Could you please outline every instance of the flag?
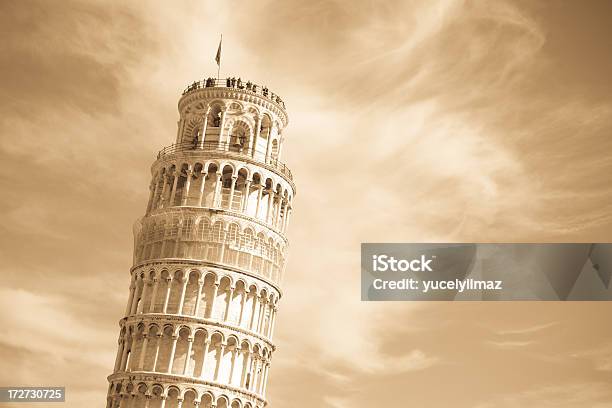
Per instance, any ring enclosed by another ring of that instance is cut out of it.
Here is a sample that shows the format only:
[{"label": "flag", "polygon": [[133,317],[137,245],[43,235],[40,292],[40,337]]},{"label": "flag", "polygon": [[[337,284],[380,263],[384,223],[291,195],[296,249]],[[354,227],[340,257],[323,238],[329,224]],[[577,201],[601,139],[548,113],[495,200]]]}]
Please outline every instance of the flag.
[{"label": "flag", "polygon": [[222,38],[222,34],[221,37],[217,52],[215,59],[216,62],[219,67],[220,67],[221,56]]}]

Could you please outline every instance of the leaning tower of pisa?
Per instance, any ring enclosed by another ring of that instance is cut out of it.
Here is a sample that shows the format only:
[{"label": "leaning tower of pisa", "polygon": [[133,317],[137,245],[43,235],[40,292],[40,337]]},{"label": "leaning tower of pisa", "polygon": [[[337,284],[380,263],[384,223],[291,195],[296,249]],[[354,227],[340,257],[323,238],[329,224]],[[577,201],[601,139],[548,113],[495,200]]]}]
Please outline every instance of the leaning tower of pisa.
[{"label": "leaning tower of pisa", "polygon": [[186,408],[260,408],[266,406],[266,387],[274,345],[272,340],[288,243],[285,234],[291,213],[295,188],[290,170],[280,161],[288,118],[283,101],[267,88],[238,80],[206,80],[190,84],[177,103],[180,116],[175,143],[160,150],[151,168],[150,196],[145,214],[134,226],[134,257],[125,316],[121,320],[117,355],[113,373],[109,377],[107,407]]}]

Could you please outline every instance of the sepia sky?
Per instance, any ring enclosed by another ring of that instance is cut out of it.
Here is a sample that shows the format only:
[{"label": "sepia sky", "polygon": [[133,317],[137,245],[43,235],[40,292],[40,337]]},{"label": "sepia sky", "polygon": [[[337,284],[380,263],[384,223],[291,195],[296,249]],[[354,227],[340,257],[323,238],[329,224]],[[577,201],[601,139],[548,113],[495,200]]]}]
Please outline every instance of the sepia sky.
[{"label": "sepia sky", "polygon": [[612,240],[612,3],[605,1],[295,1],[23,1],[0,2],[0,215],[0,328],[0,385],[66,385],[68,407],[103,406],[116,352],[119,322],[127,300],[132,251],[132,224],[145,210],[152,163],[158,150],[175,141],[178,97],[188,83],[217,73],[214,58],[220,32],[224,37],[221,76],[239,76],[267,86],[285,100],[291,118],[282,157],[292,170],[298,187],[289,235],[291,246],[275,337],[278,349],[273,358],[268,393],[272,408],[409,406],[429,408],[612,408],[612,304],[604,302],[360,303],[359,244],[364,241],[591,242]]}]

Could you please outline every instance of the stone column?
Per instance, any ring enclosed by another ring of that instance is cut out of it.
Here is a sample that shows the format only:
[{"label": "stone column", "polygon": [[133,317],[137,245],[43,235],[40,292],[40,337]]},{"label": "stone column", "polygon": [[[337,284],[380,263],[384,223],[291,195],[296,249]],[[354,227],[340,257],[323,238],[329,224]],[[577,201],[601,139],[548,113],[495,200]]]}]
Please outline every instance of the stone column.
[{"label": "stone column", "polygon": [[256,392],[259,375],[258,373],[259,361],[260,359],[258,355],[255,355],[253,359],[253,367],[252,374],[253,372],[250,390],[254,392]]},{"label": "stone column", "polygon": [[169,363],[166,372],[168,373],[172,373],[172,369],[174,361],[176,348],[177,343],[179,336],[180,335],[173,334],[172,337],[172,344],[170,354]]},{"label": "stone column", "polygon": [[261,298],[259,311],[258,322],[256,331],[260,334],[263,329],[263,321],[265,317],[265,310],[267,303],[267,299],[263,298]]},{"label": "stone column", "polygon": [[266,362],[264,366],[264,374],[262,383],[262,385],[263,383],[261,395],[265,395],[267,387],[267,382],[269,373],[270,363],[268,362]]},{"label": "stone column", "polygon": [[154,285],[152,294],[148,310],[149,313],[154,313],[155,311],[155,305],[159,284],[159,279],[157,278],[153,278],[153,285]]},{"label": "stone column", "polygon": [[198,199],[198,206],[201,208],[204,195],[205,184],[207,176],[207,172],[203,171],[202,172],[201,174],[202,180],[200,187]]},{"label": "stone column", "polygon": [[274,197],[275,193],[271,187],[270,190],[268,194],[268,206],[266,214],[266,223],[271,223],[270,217],[274,202]]},{"label": "stone column", "polygon": [[137,332],[133,331],[131,336],[130,349],[130,355],[129,368],[127,365],[125,371],[132,371],[137,365],[137,361],[135,361],[134,348],[135,350],[137,336]]},{"label": "stone column", "polygon": [[214,373],[213,377],[213,381],[217,381],[218,377],[220,364],[224,354],[225,348],[225,344],[221,343],[217,346],[217,353],[216,364]]},{"label": "stone column", "polygon": [[[139,301],[139,296],[138,279],[136,282],[136,286],[134,296],[132,300],[131,310],[130,311],[130,315],[132,315],[136,314],[138,305],[139,304],[138,299]],[[143,280],[143,285],[144,285],[144,281]],[[144,287],[143,286],[143,291],[144,289]]]},{"label": "stone column", "polygon": [[174,206],[175,199],[177,186],[181,171],[177,169],[175,171],[172,189],[170,198],[169,202],[169,206]]},{"label": "stone column", "polygon": [[219,204],[220,199],[219,194],[220,196],[221,188],[221,181],[222,175],[219,171],[215,173],[216,175],[215,189],[214,192],[212,207],[220,207],[220,202]]},{"label": "stone column", "polygon": [[122,356],[121,358],[120,371],[127,371],[126,368],[127,360],[127,356],[129,345],[129,340],[131,336],[126,332],[125,336],[124,334],[123,345]]},{"label": "stone column", "polygon": [[278,205],[277,205],[275,217],[274,222],[274,226],[278,229],[279,229],[280,219],[282,206],[284,201],[282,196],[279,196],[278,199]]},{"label": "stone column", "polygon": [[240,326],[242,325],[244,310],[247,294],[246,289],[245,287],[242,293],[240,310],[239,317],[238,325]]},{"label": "stone column", "polygon": [[190,187],[192,175],[193,175],[193,170],[189,167],[187,171],[187,176],[182,194],[181,205],[186,207],[189,194]]},{"label": "stone column", "polygon": [[161,332],[156,334],[156,345],[154,357],[153,362],[153,367],[152,371],[157,371],[157,366],[159,354],[160,345],[163,335],[163,331]]},{"label": "stone column", "polygon": [[229,211],[233,209],[233,198],[235,190],[235,188],[238,176],[232,176],[232,181],[231,183],[228,207]]},{"label": "stone column", "polygon": [[199,281],[198,279],[198,286],[197,295],[195,303],[194,316],[197,317],[199,313],[200,304],[201,298],[201,294],[204,283],[204,281],[200,279]]},{"label": "stone column", "polygon": [[[223,135],[223,131],[225,126],[226,113],[227,109],[228,108],[224,107],[221,112],[220,124],[219,129],[219,140],[223,147],[225,145],[224,149],[227,150],[229,145],[229,141],[224,139]],[[224,145],[222,144],[225,143]]]},{"label": "stone column", "polygon": [[235,363],[237,351],[236,346],[234,346],[234,347],[231,351],[232,355],[231,356],[231,363],[228,381],[228,384],[232,385],[232,379],[235,367]]},{"label": "stone column", "polygon": [[250,187],[252,180],[247,179],[245,182],[245,185],[243,189],[243,199],[241,207],[241,211],[244,213],[248,213],[248,206],[250,191]]},{"label": "stone column", "polygon": [[246,388],[246,376],[248,372],[249,365],[251,364],[250,357],[250,352],[248,349],[243,352],[245,353],[243,366],[242,373],[240,381],[240,387]]},{"label": "stone column", "polygon": [[145,305],[144,305],[148,291],[148,280],[145,278],[143,278],[143,289],[141,297],[141,301],[139,303],[137,312],[140,313],[144,313],[145,311]]},{"label": "stone column", "polygon": [[162,311],[162,313],[166,314],[171,290],[172,283],[172,279],[173,278],[170,277],[166,278],[166,290]]},{"label": "stone column", "polygon": [[211,109],[210,105],[208,106],[207,107],[205,115],[204,113],[203,124],[202,137],[199,143],[199,148],[203,149],[204,147],[204,143],[206,135],[207,128],[208,122],[208,117]]},{"label": "stone column", "polygon": [[126,316],[131,314],[132,305],[134,298],[136,286],[134,279],[132,282],[130,286],[130,291],[126,309],[125,314]]},{"label": "stone column", "polygon": [[234,287],[230,286],[228,289],[227,300],[225,309],[224,316],[223,320],[226,321],[228,320],[229,312],[232,301],[233,294],[234,290]]},{"label": "stone column", "polygon": [[210,315],[205,317],[209,317],[214,316],[214,311],[215,303],[217,295],[219,284],[220,283],[216,282],[213,285],[213,289],[211,302],[210,307]]},{"label": "stone column", "polygon": [[118,341],[118,351],[117,351],[115,363],[113,372],[115,372],[119,371],[121,362],[122,360],[123,349],[123,345],[124,341],[122,337],[120,337]]},{"label": "stone column", "polygon": [[290,205],[288,203],[287,206],[285,214],[283,220],[282,233],[286,232],[288,226],[288,222],[289,216],[292,210]]},{"label": "stone column", "polygon": [[160,196],[160,200],[159,207],[163,208],[163,207],[167,206],[165,204],[165,198],[168,182],[168,175],[167,173],[163,175],[163,182],[162,191]]},{"label": "stone column", "polygon": [[273,125],[271,125],[268,135],[267,144],[266,149],[265,162],[268,163],[270,158],[272,141],[273,137]]},{"label": "stone column", "polygon": [[187,338],[188,344],[183,372],[183,375],[187,375],[191,353],[192,351],[192,345],[194,340],[195,339],[191,336]]},{"label": "stone column", "polygon": [[274,325],[276,320],[276,316],[278,308],[274,305],[272,309],[271,317],[270,330],[269,328],[268,338],[271,340],[273,336],[274,329]]},{"label": "stone column", "polygon": [[183,310],[185,295],[187,284],[188,286],[189,277],[185,275],[184,277],[183,275],[183,280],[181,290],[179,303],[177,311],[177,314],[183,314]]},{"label": "stone column", "polygon": [[160,408],[165,408],[165,405],[167,398],[168,397],[163,395],[160,397],[161,401]]},{"label": "stone column", "polygon": [[260,135],[261,127],[262,116],[258,116],[256,120],[255,131],[254,137],[250,146],[250,148],[251,156],[254,157],[256,153],[257,146],[257,142]]},{"label": "stone column", "polygon": [[256,212],[255,217],[258,218],[259,218],[261,203],[263,192],[264,187],[260,184],[259,184],[257,188],[258,188],[258,194],[257,199]]},{"label": "stone column", "polygon": [[254,293],[253,297],[253,301],[252,312],[250,321],[249,326],[249,330],[253,330],[253,326],[255,321],[255,316],[257,308],[258,303],[258,299],[259,297],[257,293]]},{"label": "stone column", "polygon": [[138,365],[138,369],[139,371],[143,371],[144,367],[144,363],[146,351],[148,346],[148,333],[143,333],[143,343],[141,349],[139,361]]},{"label": "stone column", "polygon": [[201,365],[200,374],[201,377],[204,377],[205,373],[205,366],[208,353],[208,350],[210,342],[208,338],[207,337],[204,341],[203,350],[203,357]]}]

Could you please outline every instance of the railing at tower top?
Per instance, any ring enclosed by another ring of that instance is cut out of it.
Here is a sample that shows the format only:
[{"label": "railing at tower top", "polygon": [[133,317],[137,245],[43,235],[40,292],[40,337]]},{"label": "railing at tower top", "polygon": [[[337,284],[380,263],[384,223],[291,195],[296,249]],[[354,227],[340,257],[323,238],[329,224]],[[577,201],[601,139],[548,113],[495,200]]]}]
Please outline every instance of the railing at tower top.
[{"label": "railing at tower top", "polygon": [[290,180],[293,180],[292,174],[288,167],[277,159],[271,156],[266,159],[266,152],[262,150],[245,147],[238,143],[233,143],[213,141],[206,141],[197,143],[191,141],[173,144],[162,149],[158,152],[157,157],[159,159],[171,154],[190,151],[197,152],[201,151],[208,152],[213,152],[224,153],[241,157],[245,157],[263,163],[272,167]]},{"label": "railing at tower top", "polygon": [[212,78],[199,81],[196,81],[191,84],[183,91],[182,96],[198,89],[220,87],[225,88],[232,88],[246,91],[265,98],[277,104],[284,109],[286,109],[284,101],[276,94],[272,92],[266,87],[257,85],[249,81],[244,82],[239,78],[216,79]]}]

